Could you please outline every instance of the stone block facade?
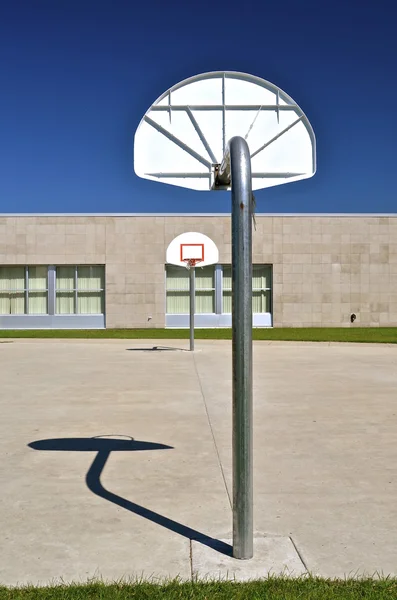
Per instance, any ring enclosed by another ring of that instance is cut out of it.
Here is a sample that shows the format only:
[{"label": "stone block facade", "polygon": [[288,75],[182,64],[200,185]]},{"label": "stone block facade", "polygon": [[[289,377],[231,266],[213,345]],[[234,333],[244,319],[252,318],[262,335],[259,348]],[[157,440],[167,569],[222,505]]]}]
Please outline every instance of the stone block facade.
[{"label": "stone block facade", "polygon": [[[397,326],[397,216],[373,215],[257,215],[253,238],[253,263],[273,265],[272,302],[273,326],[280,327],[351,326],[350,315],[355,312],[357,319],[352,326]],[[29,215],[13,216],[2,215],[0,219],[0,265],[28,265],[105,264],[106,282],[106,324],[107,328],[130,327],[165,327],[165,254],[167,246],[175,236],[188,231],[199,231],[213,239],[220,251],[220,264],[231,264],[230,215]]]}]

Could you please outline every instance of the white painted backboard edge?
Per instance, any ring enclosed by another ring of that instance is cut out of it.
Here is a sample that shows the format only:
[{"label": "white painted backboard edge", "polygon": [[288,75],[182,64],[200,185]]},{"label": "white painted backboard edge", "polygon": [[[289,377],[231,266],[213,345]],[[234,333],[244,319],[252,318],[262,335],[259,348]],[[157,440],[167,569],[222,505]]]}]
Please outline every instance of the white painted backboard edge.
[{"label": "white painted backboard edge", "polygon": [[201,267],[219,263],[219,252],[215,243],[206,235],[196,232],[187,232],[177,236],[177,237],[172,240],[167,249],[166,254],[166,263],[177,266],[186,267],[186,263],[181,260],[181,244],[204,244],[204,260],[197,264]]}]

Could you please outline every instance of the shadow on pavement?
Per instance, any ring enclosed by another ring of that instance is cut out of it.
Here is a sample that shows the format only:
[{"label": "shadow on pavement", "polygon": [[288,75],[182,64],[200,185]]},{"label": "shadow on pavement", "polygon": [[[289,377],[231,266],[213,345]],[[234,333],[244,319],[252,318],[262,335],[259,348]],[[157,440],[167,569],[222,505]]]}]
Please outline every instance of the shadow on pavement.
[{"label": "shadow on pavement", "polygon": [[232,556],[232,546],[180,523],[106,490],[101,483],[100,479],[109,456],[114,451],[135,451],[172,449],[172,447],[162,444],[135,440],[127,436],[98,436],[90,438],[62,438],[38,440],[27,444],[31,449],[46,451],[61,451],[98,452],[86,475],[87,487],[96,495],[116,505],[153,522],[190,540],[195,540],[228,556]]},{"label": "shadow on pavement", "polygon": [[173,351],[187,351],[187,349],[181,348],[167,347],[159,346],[155,346],[151,348],[128,348],[127,351],[151,352],[156,351],[154,352]]}]

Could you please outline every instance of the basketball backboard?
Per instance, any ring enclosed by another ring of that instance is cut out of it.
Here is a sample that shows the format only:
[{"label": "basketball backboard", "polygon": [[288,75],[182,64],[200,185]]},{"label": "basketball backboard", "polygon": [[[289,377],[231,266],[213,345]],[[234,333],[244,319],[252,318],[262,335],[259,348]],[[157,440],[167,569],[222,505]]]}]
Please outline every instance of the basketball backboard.
[{"label": "basketball backboard", "polygon": [[137,175],[144,178],[197,190],[216,189],[215,180],[217,166],[222,162],[228,141],[235,136],[241,136],[248,142],[252,166],[252,189],[260,189],[312,177],[316,169],[315,135],[309,121],[301,109],[290,96],[273,84],[258,77],[238,72],[209,72],[189,78],[172,87],[159,97],[145,114],[135,134],[134,149],[134,168]]},{"label": "basketball backboard", "polygon": [[195,232],[188,232],[180,235],[173,239],[167,248],[166,257],[166,262],[173,265],[185,267],[194,266],[205,266],[215,264],[219,261],[219,252],[214,242],[207,236],[203,234]]},{"label": "basketball backboard", "polygon": [[[312,177],[316,170],[316,153],[314,132],[306,116],[292,98],[276,86],[255,76],[236,72],[211,72],[192,77],[173,86],[158,98],[145,114],[135,134],[134,147],[134,168],[137,175],[143,178],[197,190],[231,189],[232,309],[233,430],[233,557],[247,560],[253,556],[253,488],[252,329],[252,220],[253,212],[252,191]],[[174,238],[167,250],[167,262],[179,266],[209,265],[218,262],[218,251],[212,241],[201,234],[190,232]],[[194,292],[195,268],[189,272],[190,286],[190,349],[194,350]]]}]

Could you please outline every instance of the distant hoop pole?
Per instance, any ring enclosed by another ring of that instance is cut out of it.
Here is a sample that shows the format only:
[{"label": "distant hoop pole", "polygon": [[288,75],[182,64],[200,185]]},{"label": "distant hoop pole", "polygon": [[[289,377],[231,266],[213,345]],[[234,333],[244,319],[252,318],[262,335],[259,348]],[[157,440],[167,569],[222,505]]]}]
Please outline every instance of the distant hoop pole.
[{"label": "distant hoop pole", "polygon": [[231,184],[232,206],[232,359],[233,381],[233,556],[238,559],[249,559],[253,557],[253,441],[252,428],[253,424],[252,383],[252,188],[250,152],[246,141],[241,137],[233,137],[230,141],[218,174],[219,184]]},{"label": "distant hoop pole", "polygon": [[189,270],[189,281],[190,303],[189,316],[190,338],[190,351],[194,351],[194,332],[195,310],[195,270],[196,260],[190,259],[186,261],[187,265],[186,265]]},{"label": "distant hoop pole", "polygon": [[195,267],[191,265],[190,270],[190,351],[194,351],[194,330],[195,308]]}]

